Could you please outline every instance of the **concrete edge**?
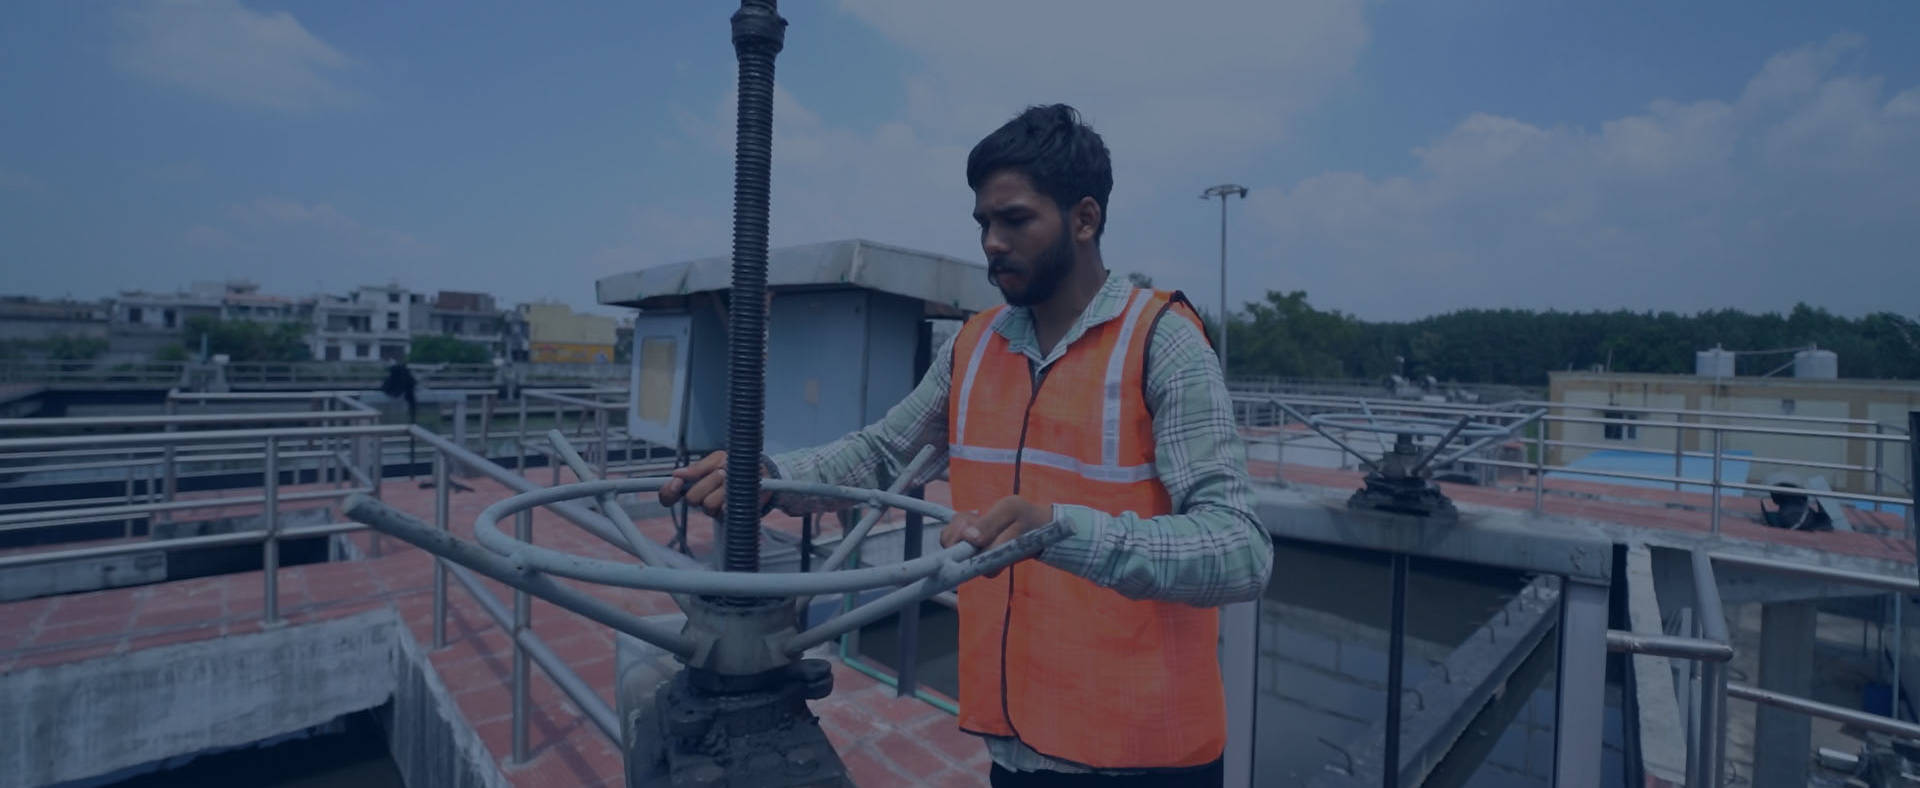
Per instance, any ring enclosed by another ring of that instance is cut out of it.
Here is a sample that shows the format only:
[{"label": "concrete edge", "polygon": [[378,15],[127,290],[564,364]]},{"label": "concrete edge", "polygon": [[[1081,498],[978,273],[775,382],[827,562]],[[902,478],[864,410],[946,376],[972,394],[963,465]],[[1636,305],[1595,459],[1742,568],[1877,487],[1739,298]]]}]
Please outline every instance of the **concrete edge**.
[{"label": "concrete edge", "polygon": [[[384,718],[389,752],[407,785],[436,786],[448,785],[507,788],[511,786],[492,754],[454,700],[427,655],[408,628],[402,625],[393,639],[392,659],[396,685],[392,701]],[[399,619],[392,606],[385,611]],[[450,768],[453,772],[440,771],[435,767]]]},{"label": "concrete edge", "polygon": [[[1670,659],[1637,653],[1630,658],[1635,690],[1635,705],[1638,711],[1637,729],[1643,771],[1648,779],[1684,786],[1686,762],[1685,726],[1680,716]],[[1630,630],[1635,634],[1666,635],[1654,581],[1651,550],[1644,544],[1630,544],[1627,553],[1628,610]]]},{"label": "concrete edge", "polygon": [[[392,671],[383,673],[376,667],[389,661],[397,615],[389,608],[319,622],[209,640],[163,645],[134,652],[26,669],[0,676],[0,748],[11,754],[11,768],[0,769],[0,788],[83,780],[184,755],[240,746],[326,723],[346,714],[380,706],[393,696]],[[276,666],[270,670],[247,670],[249,664]]]}]

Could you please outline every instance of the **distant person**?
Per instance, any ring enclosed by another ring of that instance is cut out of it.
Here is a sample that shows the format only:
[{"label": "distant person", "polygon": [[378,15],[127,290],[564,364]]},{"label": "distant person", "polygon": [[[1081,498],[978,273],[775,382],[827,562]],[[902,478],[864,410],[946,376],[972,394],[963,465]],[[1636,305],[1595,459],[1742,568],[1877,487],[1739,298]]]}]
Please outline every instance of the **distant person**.
[{"label": "distant person", "polygon": [[[972,317],[943,349],[915,391],[877,423],[829,444],[764,459],[763,470],[779,478],[881,488],[925,445],[939,448],[948,465],[956,518],[940,534],[943,547],[965,541],[984,549],[1061,520],[1073,534],[1039,556],[960,586],[959,727],[986,739],[995,786],[1060,785],[1162,786],[1221,785],[1227,731],[1223,685],[1217,662],[1218,606],[1259,597],[1271,570],[1272,545],[1252,510],[1244,453],[1221,372],[1196,312],[1178,292],[1144,290],[1107,271],[1100,246],[1112,177],[1107,148],[1070,106],[1030,107],[971,151],[966,172],[990,278],[1008,303]],[[724,514],[725,452],[716,452],[681,470],[658,494],[663,505],[688,499],[716,517]],[[773,503],[792,514],[838,509],[844,502],[783,496]]]},{"label": "distant person", "polygon": [[417,384],[408,367],[403,361],[395,360],[390,363],[388,374],[382,385],[382,392],[387,396],[394,399],[402,399],[406,402],[409,423],[415,423],[416,399]]}]

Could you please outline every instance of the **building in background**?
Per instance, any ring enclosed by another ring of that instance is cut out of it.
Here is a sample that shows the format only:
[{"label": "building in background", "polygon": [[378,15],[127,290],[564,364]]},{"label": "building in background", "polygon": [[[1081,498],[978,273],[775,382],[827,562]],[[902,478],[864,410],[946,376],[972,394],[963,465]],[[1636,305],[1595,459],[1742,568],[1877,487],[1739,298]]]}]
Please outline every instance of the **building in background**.
[{"label": "building in background", "polygon": [[110,354],[124,359],[149,358],[171,345],[180,345],[190,350],[194,340],[185,333],[188,322],[197,317],[213,320],[245,320],[270,323],[288,322],[305,323],[311,319],[313,299],[298,299],[260,293],[258,284],[247,280],[230,280],[223,282],[195,282],[188,289],[173,293],[123,292],[113,303],[110,330]]},{"label": "building in background", "polygon": [[427,331],[430,317],[423,296],[397,284],[383,286],[361,286],[345,297],[321,296],[313,305],[310,341],[315,359],[332,361],[405,360],[410,352],[412,335]]},{"label": "building in background", "polygon": [[109,322],[112,306],[110,301],[43,300],[29,297],[0,296],[0,355],[11,357],[66,357],[77,353],[84,355],[106,351],[108,346]]},{"label": "building in background", "polygon": [[[1861,420],[1872,424],[1797,422],[1772,419],[1718,419],[1722,422],[1803,432],[1897,433],[1906,430],[1909,411],[1920,410],[1920,381],[1839,379],[1835,354],[1817,349],[1799,351],[1790,366],[1790,376],[1734,376],[1733,353],[1719,349],[1697,352],[1696,375],[1589,372],[1555,372],[1550,375],[1551,401],[1581,407],[1561,411],[1568,416],[1610,420],[1618,423],[1555,423],[1549,439],[1582,445],[1552,447],[1548,462],[1558,464],[1597,463],[1608,456],[1629,459],[1637,457],[1671,475],[1676,451],[1687,468],[1699,467],[1711,475],[1712,432],[1659,426],[1663,423],[1699,423],[1695,415],[1630,410],[1706,411]],[[1879,470],[1879,491],[1906,475],[1907,458],[1902,445],[1863,440],[1784,434],[1726,433],[1722,441],[1723,475],[1727,480],[1759,484],[1784,473],[1805,480],[1821,475],[1836,491],[1876,493],[1875,475],[1872,471],[1812,468],[1767,463],[1766,458],[1786,458]]]},{"label": "building in background", "polygon": [[491,358],[508,358],[508,323],[506,315],[499,310],[492,295],[482,293],[440,290],[433,298],[428,311],[427,333],[447,336],[484,346]]},{"label": "building in background", "polygon": [[526,325],[529,361],[536,363],[611,363],[615,358],[616,322],[614,317],[576,313],[564,304],[541,302],[520,305],[518,310]]}]

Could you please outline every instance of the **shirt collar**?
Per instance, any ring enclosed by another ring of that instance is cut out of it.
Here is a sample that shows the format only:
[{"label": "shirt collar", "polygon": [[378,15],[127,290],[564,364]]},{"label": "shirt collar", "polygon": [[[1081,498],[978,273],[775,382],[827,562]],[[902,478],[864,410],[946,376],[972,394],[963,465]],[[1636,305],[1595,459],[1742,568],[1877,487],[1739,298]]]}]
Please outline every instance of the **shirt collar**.
[{"label": "shirt collar", "polygon": [[1101,287],[1067,332],[1044,359],[1039,352],[1037,335],[1031,309],[1027,307],[1009,307],[1004,318],[996,322],[995,330],[1008,340],[1010,350],[1023,354],[1043,364],[1051,364],[1088,331],[1120,316],[1128,303],[1133,287],[1128,277],[1114,275],[1110,270]]}]

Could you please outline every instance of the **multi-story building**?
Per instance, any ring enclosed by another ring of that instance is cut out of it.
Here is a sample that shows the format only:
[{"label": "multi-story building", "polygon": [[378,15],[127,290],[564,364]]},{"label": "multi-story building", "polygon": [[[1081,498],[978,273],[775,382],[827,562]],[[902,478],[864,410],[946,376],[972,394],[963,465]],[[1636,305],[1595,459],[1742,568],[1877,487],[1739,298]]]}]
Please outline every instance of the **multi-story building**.
[{"label": "multi-story building", "polygon": [[116,356],[147,357],[172,344],[192,344],[184,332],[190,318],[202,317],[214,320],[246,320],[262,322],[307,322],[312,301],[259,293],[259,284],[244,280],[230,280],[225,282],[195,282],[186,290],[173,293],[123,292],[113,303],[110,322],[110,352]]},{"label": "multi-story building", "polygon": [[518,311],[527,325],[528,360],[537,363],[611,363],[615,357],[616,323],[613,317],[576,313],[564,304],[543,302],[519,305]]},{"label": "multi-story building", "polygon": [[45,300],[27,297],[7,296],[0,298],[0,350],[24,351],[23,355],[36,356],[49,351],[50,344],[62,340],[83,340],[99,343],[108,339],[111,302],[99,301]]},{"label": "multi-story building", "polygon": [[405,360],[410,352],[412,335],[427,331],[429,316],[423,296],[397,284],[383,286],[361,286],[345,297],[322,296],[314,304],[310,342],[315,359],[343,361],[386,360]]},{"label": "multi-story building", "polygon": [[441,290],[435,295],[428,311],[427,333],[449,336],[486,347],[491,357],[506,358],[508,354],[508,320],[498,307],[492,295],[480,293]]}]

